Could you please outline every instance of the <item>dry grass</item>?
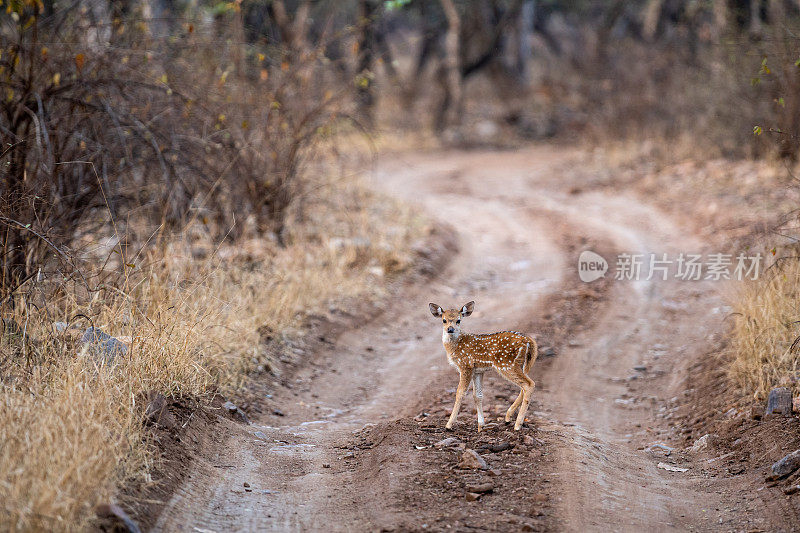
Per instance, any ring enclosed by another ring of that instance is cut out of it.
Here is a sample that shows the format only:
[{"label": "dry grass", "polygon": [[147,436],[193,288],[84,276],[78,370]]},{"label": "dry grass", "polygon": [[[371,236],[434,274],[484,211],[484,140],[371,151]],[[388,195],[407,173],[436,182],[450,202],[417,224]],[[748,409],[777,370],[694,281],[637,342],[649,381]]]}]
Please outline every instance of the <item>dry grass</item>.
[{"label": "dry grass", "polygon": [[[147,249],[119,288],[103,292],[83,301],[72,292],[62,295],[58,302],[46,301],[32,306],[36,290],[29,291],[31,305],[19,306],[14,320],[27,328],[24,347],[21,335],[5,335],[0,346],[0,467],[0,530],[76,530],[85,528],[97,503],[113,500],[117,485],[146,479],[152,461],[143,424],[144,399],[148,391],[159,391],[169,395],[201,397],[211,389],[233,390],[245,370],[268,357],[256,329],[266,324],[281,336],[290,336],[305,312],[318,312],[335,300],[376,295],[386,280],[410,264],[409,244],[423,232],[423,225],[413,214],[369,193],[350,180],[331,191],[331,183],[319,183],[318,198],[307,198],[302,212],[298,211],[285,249],[265,240],[247,239],[232,246],[215,244],[203,236],[202,224],[189,230],[184,236]],[[67,335],[51,335],[53,320],[72,316],[79,311],[91,317],[94,325],[113,335],[132,337],[128,354],[113,366],[98,362]]]},{"label": "dry grass", "polygon": [[[698,158],[665,143],[639,143],[621,142],[602,146],[579,155],[581,163],[572,167],[588,169],[583,177],[584,187],[603,187],[617,192],[621,187],[653,201],[702,238],[710,246],[717,250],[746,250],[749,255],[762,253],[762,268],[774,262],[770,251],[778,233],[795,240],[799,234],[796,207],[800,201],[800,191],[795,184],[798,167],[774,160],[731,160],[720,158]],[[762,273],[759,280],[733,283],[725,298],[732,308],[730,345],[718,364],[730,366],[730,380],[744,397],[763,399],[774,385],[789,385],[800,393],[799,355],[790,351],[790,346],[800,333],[797,298],[800,293],[800,264],[795,260],[783,260],[780,265]],[[778,257],[799,255],[794,247],[779,248]]]},{"label": "dry grass", "polygon": [[779,385],[792,387],[796,393],[800,390],[800,355],[791,347],[800,332],[797,303],[800,293],[800,264],[795,260],[785,261],[780,269],[773,269],[759,280],[743,286],[731,299],[734,323],[730,348],[732,359],[730,371],[731,377],[745,393],[757,399],[764,399],[771,388]]}]

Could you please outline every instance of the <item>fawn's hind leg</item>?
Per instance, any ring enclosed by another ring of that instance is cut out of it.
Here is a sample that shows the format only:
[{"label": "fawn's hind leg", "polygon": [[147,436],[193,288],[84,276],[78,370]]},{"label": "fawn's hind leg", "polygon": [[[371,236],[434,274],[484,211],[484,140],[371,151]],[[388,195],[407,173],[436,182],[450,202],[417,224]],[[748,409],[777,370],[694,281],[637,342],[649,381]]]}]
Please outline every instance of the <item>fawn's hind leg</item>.
[{"label": "fawn's hind leg", "polygon": [[[518,366],[512,369],[501,371],[503,377],[516,384],[521,387],[521,402],[515,423],[514,429],[519,431],[524,420],[535,384]],[[515,403],[520,400],[519,397]]]},{"label": "fawn's hind leg", "polygon": [[519,430],[521,427],[528,409],[532,393],[535,387],[535,382],[528,377],[529,384],[524,389],[524,397],[518,413],[514,428],[515,430]]},{"label": "fawn's hind leg", "polygon": [[512,404],[507,411],[505,417],[505,422],[510,422],[514,414],[522,402],[524,394],[524,389],[521,388],[521,390],[515,401]]}]

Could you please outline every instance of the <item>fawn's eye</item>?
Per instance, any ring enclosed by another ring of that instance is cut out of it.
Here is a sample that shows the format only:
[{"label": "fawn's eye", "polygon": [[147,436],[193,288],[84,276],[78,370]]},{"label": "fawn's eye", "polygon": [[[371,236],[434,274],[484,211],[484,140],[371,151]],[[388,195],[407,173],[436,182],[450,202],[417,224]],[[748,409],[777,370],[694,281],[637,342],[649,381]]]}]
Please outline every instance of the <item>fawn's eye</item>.
[{"label": "fawn's eye", "polygon": [[448,321],[445,319],[443,319],[443,323],[446,323]]}]

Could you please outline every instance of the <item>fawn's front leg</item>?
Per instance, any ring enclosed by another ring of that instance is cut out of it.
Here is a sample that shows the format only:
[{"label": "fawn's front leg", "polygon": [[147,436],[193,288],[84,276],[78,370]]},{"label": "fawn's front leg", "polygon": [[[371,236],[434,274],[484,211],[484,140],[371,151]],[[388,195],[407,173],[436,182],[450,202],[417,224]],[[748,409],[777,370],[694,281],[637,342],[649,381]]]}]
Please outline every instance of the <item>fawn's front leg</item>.
[{"label": "fawn's front leg", "polygon": [[472,369],[459,369],[460,375],[459,383],[457,388],[455,402],[452,412],[446,425],[446,429],[451,429],[453,424],[455,421],[463,398],[469,386],[473,373]]},{"label": "fawn's front leg", "polygon": [[478,421],[478,431],[481,431],[484,425],[484,417],[482,407],[482,400],[483,396],[482,385],[483,372],[475,371],[473,377],[473,392],[476,406]]}]

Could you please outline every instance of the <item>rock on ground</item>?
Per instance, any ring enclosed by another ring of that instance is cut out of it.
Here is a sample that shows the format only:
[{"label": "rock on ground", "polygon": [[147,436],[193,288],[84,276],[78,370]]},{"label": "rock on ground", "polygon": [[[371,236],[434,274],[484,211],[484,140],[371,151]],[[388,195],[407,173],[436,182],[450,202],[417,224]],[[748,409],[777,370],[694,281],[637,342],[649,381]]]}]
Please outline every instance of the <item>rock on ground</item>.
[{"label": "rock on ground", "polygon": [[462,455],[458,467],[464,469],[488,469],[488,465],[484,459],[478,453],[471,449],[466,449]]},{"label": "rock on ground", "polygon": [[237,406],[231,401],[226,401],[223,405],[223,409],[230,415],[235,418],[239,419],[246,424],[249,424],[249,420],[245,413]]},{"label": "rock on ground", "polygon": [[437,442],[433,445],[435,449],[440,449],[448,447],[459,447],[459,446],[463,448],[463,444],[458,438],[454,437],[449,437]]},{"label": "rock on ground", "polygon": [[776,414],[780,414],[784,416],[790,416],[792,413],[792,395],[791,390],[785,387],[778,387],[772,389],[769,394],[767,407],[765,415]]},{"label": "rock on ground", "polygon": [[787,476],[799,468],[800,468],[800,449],[787,455],[777,462],[772,465],[771,471],[774,478],[781,478]]},{"label": "rock on ground", "polygon": [[95,512],[101,523],[101,530],[131,533],[140,533],[140,529],[138,526],[122,508],[115,504],[100,504],[95,508]]},{"label": "rock on ground", "polygon": [[704,450],[713,445],[716,438],[716,434],[706,434],[696,440],[691,448],[692,452],[699,452]]},{"label": "rock on ground", "polygon": [[89,353],[99,361],[103,361],[107,364],[113,364],[116,358],[125,355],[127,351],[127,346],[119,340],[97,328],[93,327],[88,327],[81,338],[81,342],[88,347]]},{"label": "rock on ground", "polygon": [[169,409],[168,402],[163,394],[156,392],[151,392],[148,396],[148,404],[145,410],[145,416],[148,422],[158,425],[166,429],[173,429],[177,427],[177,421]]},{"label": "rock on ground", "polygon": [[493,492],[494,486],[491,482],[487,482],[483,483],[475,484],[465,486],[468,492],[481,494],[484,493],[489,493]]}]

